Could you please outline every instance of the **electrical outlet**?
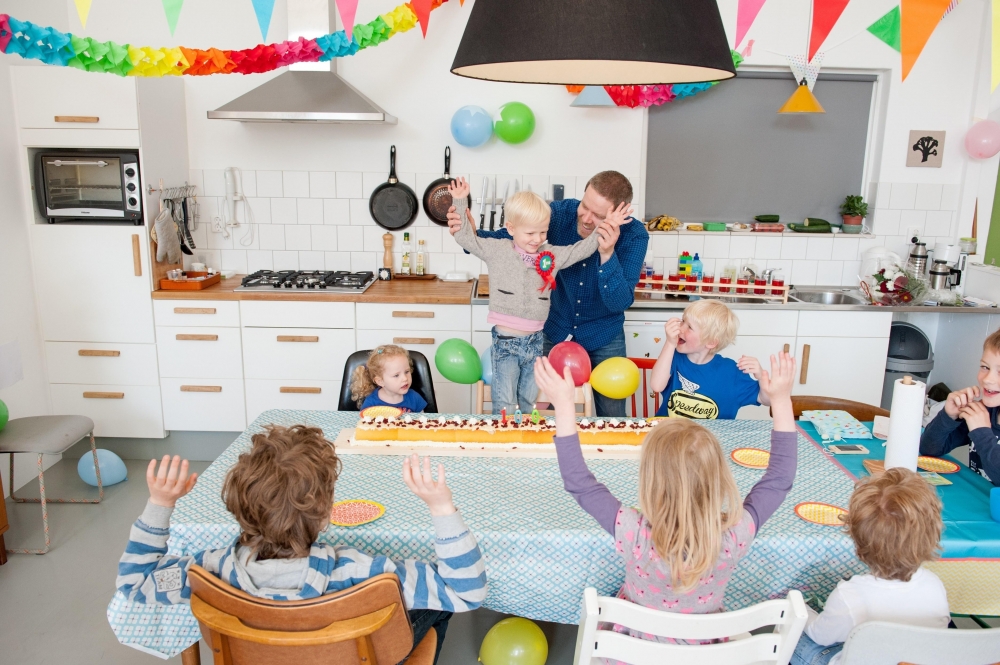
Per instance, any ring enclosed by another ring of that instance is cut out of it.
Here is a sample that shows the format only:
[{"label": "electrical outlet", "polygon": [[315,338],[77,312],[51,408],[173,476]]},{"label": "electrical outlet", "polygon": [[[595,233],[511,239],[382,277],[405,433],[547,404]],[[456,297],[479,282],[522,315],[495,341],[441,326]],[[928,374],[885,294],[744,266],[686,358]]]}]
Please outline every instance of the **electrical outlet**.
[{"label": "electrical outlet", "polygon": [[913,238],[921,236],[921,231],[919,227],[908,227],[906,231],[906,238],[908,242]]}]

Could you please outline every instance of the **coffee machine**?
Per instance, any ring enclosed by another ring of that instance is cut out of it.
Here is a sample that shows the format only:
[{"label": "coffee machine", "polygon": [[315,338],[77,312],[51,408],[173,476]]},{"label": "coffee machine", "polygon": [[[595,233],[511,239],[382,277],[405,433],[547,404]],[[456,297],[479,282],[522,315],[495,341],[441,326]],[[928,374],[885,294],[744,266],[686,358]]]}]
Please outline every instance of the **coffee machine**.
[{"label": "coffee machine", "polygon": [[937,242],[934,247],[932,254],[932,266],[929,272],[932,289],[946,289],[958,292],[960,295],[964,290],[963,274],[968,265],[968,253],[961,251],[960,245],[941,242]]}]

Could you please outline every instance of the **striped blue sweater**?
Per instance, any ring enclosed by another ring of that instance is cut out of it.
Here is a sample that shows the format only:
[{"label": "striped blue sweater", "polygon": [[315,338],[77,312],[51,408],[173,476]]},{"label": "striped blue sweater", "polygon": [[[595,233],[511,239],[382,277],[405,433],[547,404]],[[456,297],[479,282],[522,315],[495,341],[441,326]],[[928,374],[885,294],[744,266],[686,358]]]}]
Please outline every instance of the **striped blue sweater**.
[{"label": "striped blue sweater", "polygon": [[192,563],[200,565],[231,585],[252,595],[277,600],[307,599],[343,590],[381,573],[395,573],[401,580],[406,609],[427,609],[460,612],[476,609],[486,597],[487,585],[484,562],[476,540],[458,513],[433,518],[437,564],[412,560],[394,561],[384,556],[372,556],[353,548],[314,543],[308,558],[264,561],[256,561],[247,549],[234,543],[225,549],[208,550],[185,556],[167,555],[171,509],[147,503],[145,510],[132,527],[128,544],[119,564],[116,586],[132,602],[165,604],[189,603],[190,597],[187,569]]}]

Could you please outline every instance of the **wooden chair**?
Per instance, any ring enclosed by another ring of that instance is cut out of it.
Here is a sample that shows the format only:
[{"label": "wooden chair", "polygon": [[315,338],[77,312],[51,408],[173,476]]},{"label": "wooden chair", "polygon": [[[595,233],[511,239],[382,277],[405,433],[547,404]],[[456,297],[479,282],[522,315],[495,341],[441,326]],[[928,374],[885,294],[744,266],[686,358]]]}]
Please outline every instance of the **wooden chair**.
[{"label": "wooden chair", "polygon": [[[595,415],[592,385],[588,382],[576,388],[574,402],[578,408],[577,415],[581,417],[591,417]],[[480,380],[477,385],[475,414],[486,414],[491,412],[485,410],[484,404],[492,401],[491,387]],[[535,402],[540,404],[549,402],[540,391]],[[539,409],[541,415],[554,415],[554,411]],[[508,417],[514,414],[508,413]]]},{"label": "wooden chair", "polygon": [[[599,596],[594,588],[586,588],[577,640],[575,665],[596,665],[605,659],[625,661],[634,665],[748,665],[752,663],[773,663],[777,665],[787,665],[807,621],[806,607],[799,591],[791,590],[785,599],[766,601],[738,611],[696,615],[665,612],[644,607],[621,599]],[[701,645],[673,644],[650,641],[599,628],[600,624],[619,624],[637,631],[686,640],[711,640],[731,638],[728,642]],[[748,631],[774,625],[774,632],[750,636]]]},{"label": "wooden chair", "polygon": [[[200,566],[192,565],[187,572],[191,586],[191,611],[199,623],[203,637],[212,649],[215,665],[236,665],[266,663],[369,665],[394,665],[408,656],[407,665],[432,665],[435,653],[437,636],[433,628],[415,648],[412,629],[404,603],[399,578],[393,574],[381,574],[343,591],[309,600],[277,601],[255,597],[232,587]],[[192,653],[184,652],[184,665],[200,665],[196,643]]]},{"label": "wooden chair", "polygon": [[803,411],[812,410],[842,410],[847,412],[859,421],[866,422],[872,422],[875,415],[889,417],[889,411],[878,407],[855,401],[837,398],[820,396],[791,396],[794,418],[799,419]]},{"label": "wooden chair", "polygon": [[631,398],[632,417],[637,418],[638,414],[636,398],[637,393],[643,395],[642,404],[642,418],[650,418],[648,399],[652,399],[654,404],[652,415],[655,415],[659,408],[660,393],[648,389],[648,381],[651,370],[655,364],[656,360],[652,358],[629,358],[640,370],[642,375],[641,384],[641,392],[634,393]]},{"label": "wooden chair", "polygon": [[944,628],[926,628],[879,621],[862,623],[852,630],[844,644],[840,660],[841,665],[982,665],[989,663],[1000,665],[1000,628],[980,630],[959,630]]}]

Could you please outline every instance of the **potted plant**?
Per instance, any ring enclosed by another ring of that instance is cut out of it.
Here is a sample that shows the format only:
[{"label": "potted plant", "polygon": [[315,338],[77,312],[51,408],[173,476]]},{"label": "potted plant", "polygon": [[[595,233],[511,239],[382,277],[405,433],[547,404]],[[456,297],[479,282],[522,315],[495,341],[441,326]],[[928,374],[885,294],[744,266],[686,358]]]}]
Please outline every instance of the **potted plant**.
[{"label": "potted plant", "polygon": [[840,208],[844,225],[854,225],[861,226],[863,218],[867,217],[868,204],[864,202],[860,195],[848,195]]}]

